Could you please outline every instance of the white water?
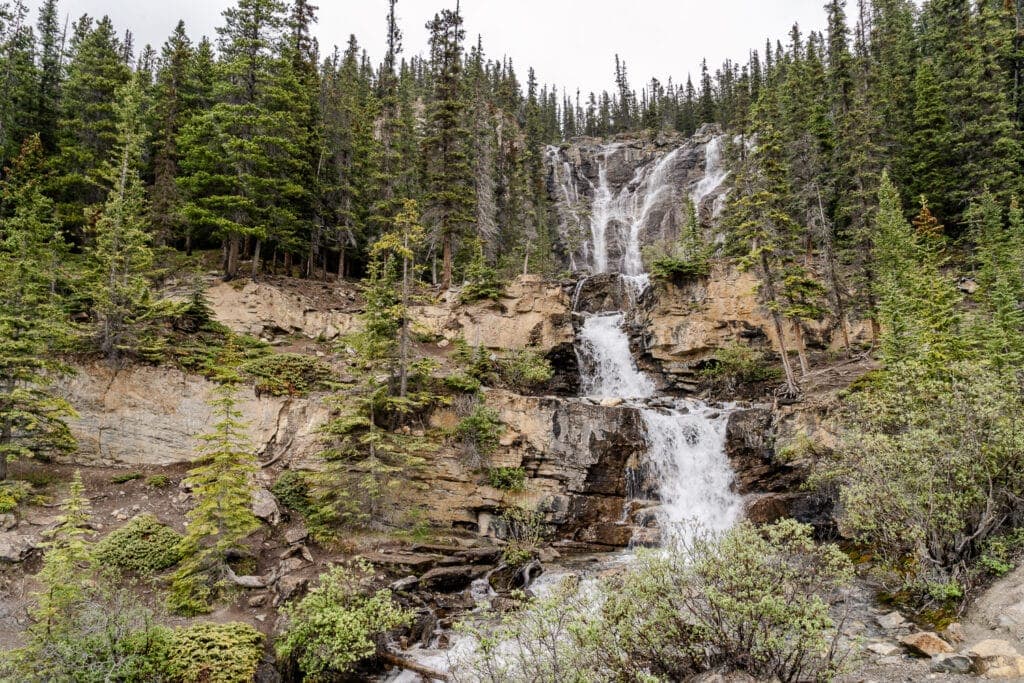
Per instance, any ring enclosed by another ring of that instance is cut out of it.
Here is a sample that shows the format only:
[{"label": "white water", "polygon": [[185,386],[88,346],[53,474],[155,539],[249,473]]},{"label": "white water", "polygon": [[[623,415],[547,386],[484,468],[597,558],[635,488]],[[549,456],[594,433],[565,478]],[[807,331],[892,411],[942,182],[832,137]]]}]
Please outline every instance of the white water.
[{"label": "white water", "polygon": [[593,398],[645,399],[653,396],[655,389],[654,383],[645,375],[638,370],[631,352],[628,337],[623,329],[623,313],[606,315],[595,315],[587,318],[580,333],[580,342],[583,354],[587,357],[590,370],[581,377],[583,394]]},{"label": "white water", "polygon": [[[717,136],[708,142],[705,149],[705,175],[697,184],[691,193],[691,199],[699,211],[702,202],[722,185],[727,178],[729,174],[723,162],[722,146],[725,136]],[[717,214],[720,209],[717,203],[712,212]]]},{"label": "white water", "polygon": [[[724,531],[734,524],[741,511],[740,498],[731,489],[733,474],[724,449],[728,411],[712,409],[698,401],[687,401],[686,412],[661,410],[637,405],[646,428],[647,446],[646,461],[656,482],[661,503],[656,512],[663,542],[686,540],[698,528],[713,532]],[[656,391],[653,381],[638,369],[630,348],[629,339],[623,327],[624,314],[616,313],[588,316],[580,333],[580,350],[585,359],[581,376],[583,395],[596,399],[613,398],[640,401],[653,397]]]}]

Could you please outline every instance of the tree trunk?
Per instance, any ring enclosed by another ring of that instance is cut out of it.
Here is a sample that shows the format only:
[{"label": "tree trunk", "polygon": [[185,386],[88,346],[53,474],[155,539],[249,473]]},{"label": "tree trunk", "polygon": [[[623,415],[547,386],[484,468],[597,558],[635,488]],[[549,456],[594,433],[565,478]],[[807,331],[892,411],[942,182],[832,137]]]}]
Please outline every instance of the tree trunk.
[{"label": "tree trunk", "polygon": [[258,277],[260,268],[262,240],[256,238],[253,253],[251,267],[251,279],[255,281]]},{"label": "tree trunk", "polygon": [[806,343],[801,322],[797,320],[793,324],[794,332],[799,360],[801,367],[801,371],[802,377],[806,377],[810,373],[810,369],[806,349]]},{"label": "tree trunk", "polygon": [[239,258],[240,240],[239,235],[233,233],[229,236],[225,271],[226,279],[234,279],[238,273]]},{"label": "tree trunk", "polygon": [[764,286],[763,290],[770,309],[773,326],[777,336],[779,349],[787,384],[787,390],[790,396],[795,396],[799,394],[799,389],[785,342],[784,327],[781,316],[778,312],[775,286],[766,252],[762,251],[760,256],[763,282]]},{"label": "tree trunk", "polygon": [[845,347],[848,357],[852,350],[849,331],[849,327],[839,278],[831,227],[826,222],[820,188],[816,188],[817,200],[822,233],[822,242],[830,286],[835,304],[835,313],[839,321]]},{"label": "tree trunk", "polygon": [[191,257],[193,250],[192,241],[192,237],[191,232],[187,232],[185,238],[185,246],[186,256]]},{"label": "tree trunk", "polygon": [[339,249],[337,276],[339,284],[344,278],[345,276],[345,267],[346,263],[345,255],[345,251],[344,247]]},{"label": "tree trunk", "polygon": [[[403,258],[402,295],[402,320],[400,342],[400,397],[404,398],[407,394],[409,347],[409,284],[410,266],[408,258]],[[405,245],[408,249],[408,238],[406,237]]]},{"label": "tree trunk", "polygon": [[450,289],[452,283],[453,257],[453,239],[450,234],[443,237],[443,252],[442,279],[441,285],[444,290]]},{"label": "tree trunk", "polygon": [[[3,428],[0,432],[0,446],[6,447],[12,442],[13,438],[11,421],[9,419],[4,422]],[[0,481],[6,481],[8,474],[8,462],[6,452],[0,455]]]}]

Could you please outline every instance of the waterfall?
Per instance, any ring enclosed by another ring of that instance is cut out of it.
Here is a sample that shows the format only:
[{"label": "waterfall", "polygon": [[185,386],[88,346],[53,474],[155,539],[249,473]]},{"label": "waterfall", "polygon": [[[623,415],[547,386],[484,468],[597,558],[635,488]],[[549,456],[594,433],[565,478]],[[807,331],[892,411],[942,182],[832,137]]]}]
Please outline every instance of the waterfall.
[{"label": "waterfall", "polygon": [[[712,409],[699,401],[687,401],[683,410],[663,410],[650,407],[641,402],[656,395],[655,383],[637,367],[624,326],[625,314],[619,313],[590,315],[585,319],[579,335],[579,350],[581,357],[581,394],[594,399],[622,399],[631,401],[640,413],[646,432],[646,463],[660,503],[655,510],[662,541],[668,543],[688,539],[697,527],[712,532],[727,530],[736,520],[741,511],[740,497],[731,490],[733,475],[724,449],[728,411]],[[638,279],[621,276],[626,283]]]},{"label": "waterfall", "polygon": [[[699,211],[702,202],[720,187],[729,174],[723,162],[722,148],[725,135],[713,137],[707,144],[705,150],[705,175],[697,184],[691,193],[691,199]],[[713,210],[715,214],[721,209],[716,205]]]}]

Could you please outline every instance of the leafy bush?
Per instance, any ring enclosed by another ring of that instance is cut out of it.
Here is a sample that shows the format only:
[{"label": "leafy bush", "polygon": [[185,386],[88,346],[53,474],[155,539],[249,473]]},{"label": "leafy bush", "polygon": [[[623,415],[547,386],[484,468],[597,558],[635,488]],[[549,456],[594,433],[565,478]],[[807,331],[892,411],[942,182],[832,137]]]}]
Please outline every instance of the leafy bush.
[{"label": "leafy bush", "polygon": [[535,351],[527,349],[514,351],[498,362],[498,372],[504,383],[511,389],[518,392],[533,390],[543,386],[553,378],[554,371],[549,360]]},{"label": "leafy bush", "polygon": [[303,395],[309,392],[329,388],[332,375],[330,368],[314,357],[297,354],[284,353],[267,355],[247,361],[240,366],[240,371],[254,381],[258,393],[267,393],[277,396],[292,396]]},{"label": "leafy bush", "polygon": [[536,556],[547,535],[548,530],[544,523],[543,515],[539,512],[516,506],[503,509],[500,520],[502,527],[500,536],[506,541],[503,551],[502,558],[504,563],[510,566],[521,566],[527,563]]},{"label": "leafy bush", "polygon": [[367,565],[342,566],[338,565],[321,577],[320,584],[299,602],[286,605],[282,611],[289,622],[274,647],[280,660],[295,663],[306,677],[316,679],[327,673],[340,674],[351,671],[354,666],[377,652],[376,637],[383,632],[410,623],[412,616],[393,602],[390,591],[383,590],[370,593],[366,585],[372,573]]},{"label": "leafy bush", "polygon": [[261,660],[263,635],[248,624],[236,623],[219,624],[213,623],[199,623],[174,631],[168,650],[167,671],[172,680],[184,683],[252,683]]},{"label": "leafy bush", "polygon": [[9,480],[0,482],[0,514],[13,512],[18,506],[22,502],[28,498],[32,490],[32,485],[24,481]]},{"label": "leafy bush", "polygon": [[135,517],[124,525],[109,534],[95,546],[94,553],[96,558],[102,565],[143,573],[150,573],[166,569],[178,563],[182,558],[180,546],[182,536],[168,526],[164,525],[154,515],[144,514]]},{"label": "leafy bush", "polygon": [[[838,491],[843,530],[872,550],[880,577],[890,592],[911,595],[910,602],[924,608],[937,600],[934,584],[969,584],[971,563],[985,553],[987,540],[1004,532],[1003,523],[1020,515],[1024,484],[1024,399],[1017,388],[983,363],[949,364],[940,377],[922,365],[907,365],[849,396],[846,410],[839,417],[843,426],[842,439],[831,460],[823,464],[811,482]],[[999,553],[990,556],[992,568],[998,569]]]},{"label": "leafy bush", "polygon": [[760,679],[829,681],[842,672],[845,655],[838,650],[841,626],[831,615],[840,587],[852,578],[852,564],[836,546],[816,546],[810,528],[789,520],[761,529],[744,522],[719,539],[700,534],[693,541],[670,550],[642,554],[638,563],[625,572],[601,580],[596,587],[581,590],[578,581],[565,581],[552,594],[505,618],[498,629],[462,627],[476,634],[481,647],[453,666],[456,680],[517,682],[525,681],[598,680],[663,681],[689,680],[697,673],[712,670],[740,670]]},{"label": "leafy bush", "polygon": [[511,491],[515,492],[523,490],[525,486],[526,472],[522,467],[499,467],[488,469],[488,481],[489,485],[500,490]]},{"label": "leafy bush", "polygon": [[455,428],[454,433],[460,444],[464,457],[476,467],[482,466],[484,462],[498,447],[503,424],[497,411],[478,401],[474,406],[469,414],[464,417]]},{"label": "leafy bush", "polygon": [[733,392],[742,384],[750,384],[778,379],[781,375],[781,369],[766,358],[765,354],[757,351],[748,346],[736,343],[722,348],[717,351],[713,360],[701,372],[701,376],[719,391]]}]

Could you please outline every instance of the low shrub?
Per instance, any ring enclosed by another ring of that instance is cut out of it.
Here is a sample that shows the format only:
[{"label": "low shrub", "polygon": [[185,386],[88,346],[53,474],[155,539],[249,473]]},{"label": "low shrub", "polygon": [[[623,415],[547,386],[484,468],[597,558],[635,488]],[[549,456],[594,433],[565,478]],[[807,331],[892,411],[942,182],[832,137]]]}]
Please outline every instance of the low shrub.
[{"label": "low shrub", "polygon": [[20,503],[27,499],[31,495],[32,487],[28,482],[15,480],[0,482],[0,514],[5,513],[9,513],[15,511]]},{"label": "low shrub", "polygon": [[373,572],[368,565],[336,566],[320,578],[320,584],[299,602],[286,605],[282,611],[287,620],[287,626],[275,644],[278,659],[296,665],[307,678],[319,680],[327,674],[343,674],[350,671],[361,661],[377,653],[376,640],[379,634],[411,622],[412,614],[401,609],[392,599],[390,591],[384,590],[370,592],[367,583]]},{"label": "low shrub", "polygon": [[113,484],[121,484],[136,480],[143,478],[144,475],[140,473],[126,473],[124,474],[116,475],[110,479]]},{"label": "low shrub", "polygon": [[172,680],[184,683],[250,683],[254,680],[262,655],[263,635],[250,625],[239,623],[199,623],[174,630],[168,650],[166,669]]},{"label": "low shrub", "polygon": [[312,502],[309,484],[304,473],[296,470],[285,470],[278,478],[271,487],[272,492],[277,500],[288,509],[307,516],[312,512]]},{"label": "low shrub", "polygon": [[95,546],[94,555],[102,565],[142,573],[151,573],[172,567],[182,560],[182,553],[180,547],[182,536],[152,515],[145,514],[137,516],[109,534]]},{"label": "low shrub", "polygon": [[499,467],[495,468],[490,468],[487,473],[489,485],[496,489],[515,492],[522,491],[525,487],[526,473],[522,467]]},{"label": "low shrub", "polygon": [[160,489],[165,488],[171,484],[171,480],[169,476],[161,474],[153,475],[146,479],[146,483],[149,487]]},{"label": "low shrub", "polygon": [[243,375],[251,379],[255,384],[257,393],[266,393],[277,396],[299,396],[314,391],[330,388],[332,375],[330,368],[318,359],[310,356],[286,353],[277,353],[259,357],[242,363],[239,369]]},{"label": "low shrub", "polygon": [[462,372],[460,372],[446,376],[443,381],[445,385],[449,390],[462,393],[473,394],[479,391],[481,387],[481,382],[476,378]]},{"label": "low shrub", "polygon": [[517,506],[505,508],[500,515],[500,523],[502,527],[500,535],[506,542],[503,551],[502,558],[504,563],[510,566],[523,566],[535,557],[548,534],[548,530],[544,523],[543,516],[540,512]]},{"label": "low shrub", "polygon": [[733,392],[741,385],[777,380],[781,375],[781,369],[767,358],[765,354],[742,344],[737,343],[720,349],[716,353],[714,358],[701,372],[701,377],[709,382],[712,386],[720,391]]},{"label": "low shrub", "polygon": [[469,414],[462,418],[454,430],[454,434],[458,441],[464,457],[475,467],[482,467],[485,461],[498,447],[503,424],[497,411],[478,401],[474,406]]},{"label": "low shrub", "polygon": [[550,362],[546,357],[530,349],[523,349],[514,351],[498,362],[498,372],[503,382],[511,389],[520,393],[540,388],[551,380],[554,375],[554,371]]}]

